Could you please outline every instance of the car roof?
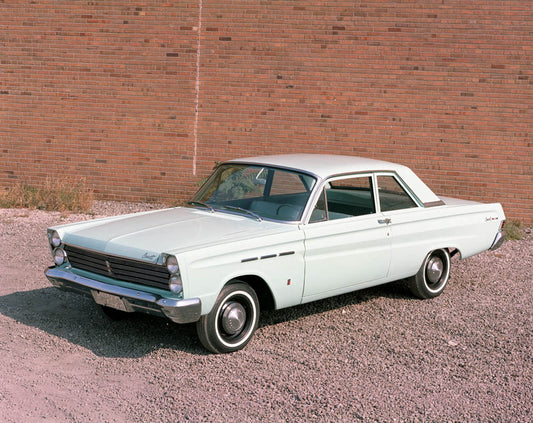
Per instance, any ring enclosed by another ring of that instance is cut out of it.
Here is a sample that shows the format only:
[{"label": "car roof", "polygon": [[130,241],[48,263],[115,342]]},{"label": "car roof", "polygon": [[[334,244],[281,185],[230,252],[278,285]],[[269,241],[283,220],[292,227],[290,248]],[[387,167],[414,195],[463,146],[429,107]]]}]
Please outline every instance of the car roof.
[{"label": "car roof", "polygon": [[282,155],[272,155],[251,157],[233,160],[228,161],[230,162],[258,164],[304,171],[315,175],[323,179],[334,175],[358,172],[375,171],[396,171],[403,166],[394,163],[355,156],[312,154],[286,154]]},{"label": "car roof", "polygon": [[353,173],[374,172],[384,171],[397,173],[423,204],[440,203],[439,197],[433,193],[431,189],[408,167],[398,164],[390,162],[354,156],[318,154],[286,154],[282,155],[273,155],[250,157],[232,160],[223,163],[242,163],[278,167],[295,170],[303,171],[314,175],[323,180],[333,176]]}]

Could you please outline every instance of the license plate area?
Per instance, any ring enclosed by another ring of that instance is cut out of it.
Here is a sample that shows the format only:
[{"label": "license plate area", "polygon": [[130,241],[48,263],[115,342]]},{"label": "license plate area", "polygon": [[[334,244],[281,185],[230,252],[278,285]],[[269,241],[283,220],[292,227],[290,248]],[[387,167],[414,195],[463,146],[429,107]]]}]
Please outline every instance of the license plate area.
[{"label": "license plate area", "polygon": [[103,292],[93,290],[91,292],[94,300],[97,304],[108,307],[118,310],[122,311],[127,312],[129,311],[121,298],[117,296]]}]

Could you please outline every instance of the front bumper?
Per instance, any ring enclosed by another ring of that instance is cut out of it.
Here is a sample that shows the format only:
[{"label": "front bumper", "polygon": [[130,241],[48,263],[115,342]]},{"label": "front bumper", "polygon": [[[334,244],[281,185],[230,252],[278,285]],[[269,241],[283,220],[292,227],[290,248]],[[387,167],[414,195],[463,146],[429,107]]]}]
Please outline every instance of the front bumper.
[{"label": "front bumper", "polygon": [[166,298],[151,293],[118,286],[90,279],[52,266],[45,270],[45,275],[55,287],[66,291],[75,292],[93,298],[96,303],[128,312],[140,312],[165,316],[175,323],[190,323],[199,320],[201,313],[201,302],[199,298],[180,300]]}]

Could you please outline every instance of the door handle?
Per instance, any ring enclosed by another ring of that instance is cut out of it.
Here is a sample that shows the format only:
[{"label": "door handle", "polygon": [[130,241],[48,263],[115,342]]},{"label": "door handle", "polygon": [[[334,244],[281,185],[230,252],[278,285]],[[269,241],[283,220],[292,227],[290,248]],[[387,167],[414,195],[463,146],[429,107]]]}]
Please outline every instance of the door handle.
[{"label": "door handle", "polygon": [[378,219],[378,223],[381,224],[390,224],[391,222],[391,218],[385,218],[383,219]]}]

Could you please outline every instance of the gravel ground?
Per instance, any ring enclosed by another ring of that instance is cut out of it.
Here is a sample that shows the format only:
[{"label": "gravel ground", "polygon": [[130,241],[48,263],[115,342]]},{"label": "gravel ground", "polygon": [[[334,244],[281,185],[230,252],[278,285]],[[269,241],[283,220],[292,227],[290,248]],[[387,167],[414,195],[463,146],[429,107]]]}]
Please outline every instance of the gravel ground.
[{"label": "gravel ground", "polygon": [[[439,298],[424,301],[413,299],[399,282],[289,309],[264,314],[258,331],[246,349],[230,355],[208,355],[196,338],[194,325],[177,326],[155,317],[136,315],[124,321],[110,322],[89,299],[52,288],[42,271],[51,261],[44,230],[50,225],[93,217],[36,211],[0,209],[0,333],[0,422],[54,421],[61,422],[228,421],[405,421],[499,421],[530,422],[533,418],[533,287],[533,236],[529,232],[522,241],[507,242],[501,249],[461,261],[454,257],[450,284]],[[97,202],[93,211],[96,216],[143,210],[154,206],[105,202]]]}]

